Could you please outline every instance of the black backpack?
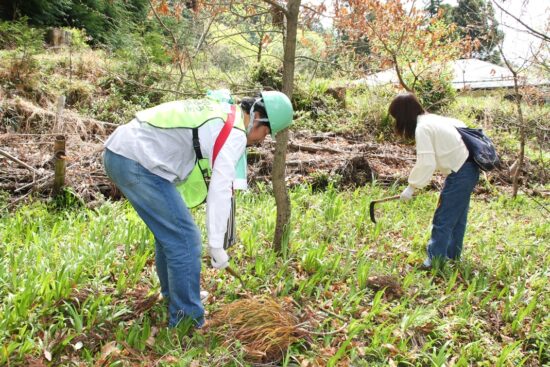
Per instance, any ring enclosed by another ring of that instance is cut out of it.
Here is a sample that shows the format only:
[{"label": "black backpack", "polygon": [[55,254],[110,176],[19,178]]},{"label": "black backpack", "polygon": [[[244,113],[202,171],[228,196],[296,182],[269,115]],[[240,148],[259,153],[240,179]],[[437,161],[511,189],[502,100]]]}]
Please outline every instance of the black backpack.
[{"label": "black backpack", "polygon": [[456,127],[461,136],[470,154],[470,156],[479,167],[481,170],[488,171],[495,169],[499,169],[501,165],[501,162],[494,145],[490,138],[484,133],[482,129],[469,128],[465,127]]}]

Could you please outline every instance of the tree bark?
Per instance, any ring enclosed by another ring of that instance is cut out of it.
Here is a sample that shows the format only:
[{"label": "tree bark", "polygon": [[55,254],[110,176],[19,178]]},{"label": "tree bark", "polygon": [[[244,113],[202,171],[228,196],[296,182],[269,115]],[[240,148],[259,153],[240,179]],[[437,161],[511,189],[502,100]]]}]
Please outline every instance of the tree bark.
[{"label": "tree bark", "polygon": [[514,79],[514,85],[515,99],[518,116],[520,132],[520,148],[517,168],[513,176],[513,190],[512,197],[516,198],[519,188],[519,179],[523,166],[524,158],[525,154],[526,134],[521,102],[521,96],[518,84],[518,77],[517,72],[509,68],[512,72]]},{"label": "tree bark", "polygon": [[[273,247],[276,252],[281,253],[288,245],[288,240],[290,232],[291,208],[290,200],[285,182],[286,155],[288,142],[288,128],[277,134],[276,139],[275,152],[273,164],[272,175],[273,188],[277,209],[277,216]],[[286,28],[284,44],[283,73],[283,81],[282,92],[286,94],[289,98],[293,95],[294,81],[295,59],[299,9],[300,11],[301,0],[289,0],[285,11],[286,21]]]},{"label": "tree bark", "polygon": [[498,44],[498,48],[502,58],[508,70],[512,73],[514,84],[515,101],[517,110],[518,117],[520,146],[519,156],[517,160],[517,165],[514,170],[512,176],[512,184],[513,188],[512,197],[516,198],[519,188],[519,177],[520,177],[524,162],[526,139],[526,130],[523,116],[522,105],[522,98],[519,86],[519,72],[506,57],[503,51],[502,44]]},{"label": "tree bark", "polygon": [[405,82],[402,75],[401,70],[399,66],[397,57],[394,53],[392,56],[394,64],[394,68],[400,84],[407,92],[413,93],[413,91]]}]

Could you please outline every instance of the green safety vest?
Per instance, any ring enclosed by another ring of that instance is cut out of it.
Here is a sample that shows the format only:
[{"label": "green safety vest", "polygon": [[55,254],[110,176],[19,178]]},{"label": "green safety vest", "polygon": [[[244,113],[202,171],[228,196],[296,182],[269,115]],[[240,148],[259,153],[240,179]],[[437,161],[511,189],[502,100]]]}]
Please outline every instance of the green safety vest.
[{"label": "green safety vest", "polygon": [[[136,113],[137,120],[159,128],[188,128],[194,130],[194,137],[198,137],[197,128],[215,119],[220,119],[227,121],[231,108],[231,104],[207,99],[192,99],[187,100],[168,102]],[[190,174],[180,183],[176,186],[183,198],[188,208],[192,208],[201,204],[206,200],[208,189],[207,178],[211,177],[211,167],[207,158],[197,159],[196,163]],[[246,151],[236,164],[236,180],[246,181]],[[243,115],[240,108],[236,108],[236,114],[233,127],[246,132]]]}]

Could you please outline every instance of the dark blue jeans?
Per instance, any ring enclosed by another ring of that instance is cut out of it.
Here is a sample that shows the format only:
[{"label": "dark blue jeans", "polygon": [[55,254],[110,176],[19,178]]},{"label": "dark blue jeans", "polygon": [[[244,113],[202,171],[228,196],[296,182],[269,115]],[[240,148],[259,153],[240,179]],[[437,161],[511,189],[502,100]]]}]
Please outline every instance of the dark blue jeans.
[{"label": "dark blue jeans", "polygon": [[479,179],[479,167],[473,162],[468,159],[457,172],[451,174],[446,178],[443,189],[440,195],[438,206],[434,214],[431,238],[427,247],[428,257],[431,259],[438,257],[444,259],[459,259],[463,248],[463,241],[467,223],[467,219],[471,194]]},{"label": "dark blue jeans", "polygon": [[189,317],[194,320],[197,327],[201,327],[204,322],[204,311],[200,298],[201,244],[200,232],[182,198],[172,183],[152,173],[137,162],[126,158],[106,149],[104,155],[104,164],[106,173],[125,196],[154,235],[155,239],[155,262],[163,296],[169,300],[169,326],[176,326],[183,317]]}]

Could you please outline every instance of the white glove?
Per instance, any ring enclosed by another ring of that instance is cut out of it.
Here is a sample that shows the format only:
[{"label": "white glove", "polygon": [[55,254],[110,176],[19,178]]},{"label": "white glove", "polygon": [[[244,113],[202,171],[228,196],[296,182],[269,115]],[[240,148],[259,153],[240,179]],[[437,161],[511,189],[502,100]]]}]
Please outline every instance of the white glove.
[{"label": "white glove", "polygon": [[400,200],[405,201],[407,201],[411,199],[412,198],[415,191],[414,187],[410,186],[408,186],[400,195]]},{"label": "white glove", "polygon": [[214,268],[218,269],[222,269],[226,268],[229,264],[229,257],[226,251],[222,248],[215,248],[209,247],[209,254],[211,258],[211,264]]}]

